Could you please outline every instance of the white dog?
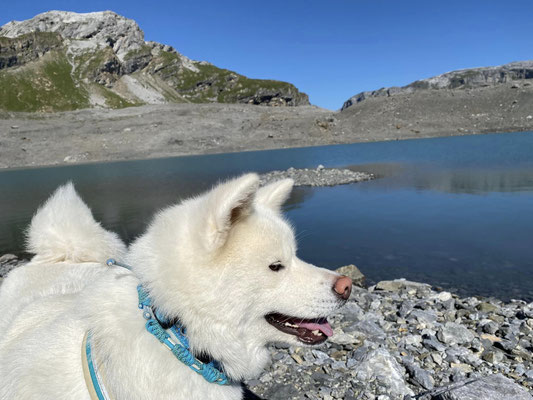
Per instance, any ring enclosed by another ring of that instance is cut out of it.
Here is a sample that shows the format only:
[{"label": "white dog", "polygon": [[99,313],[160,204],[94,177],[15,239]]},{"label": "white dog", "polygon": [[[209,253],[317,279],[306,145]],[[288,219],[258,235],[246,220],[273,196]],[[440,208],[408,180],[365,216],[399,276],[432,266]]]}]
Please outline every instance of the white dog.
[{"label": "white dog", "polygon": [[[34,216],[28,234],[28,248],[35,256],[30,263],[11,272],[0,288],[0,399],[126,399],[242,399],[240,381],[260,374],[268,360],[267,344],[273,342],[313,345],[325,341],[333,332],[325,317],[346,302],[351,290],[351,279],[306,263],[297,258],[293,230],[281,216],[280,208],[294,186],[292,180],[282,180],[259,189],[257,174],[248,174],[219,185],[209,192],[158,213],[146,232],[133,243],[128,251],[116,235],[106,231],[94,220],[89,209],[78,196],[71,184],[59,188]],[[123,262],[126,267],[104,264],[110,256]]]}]

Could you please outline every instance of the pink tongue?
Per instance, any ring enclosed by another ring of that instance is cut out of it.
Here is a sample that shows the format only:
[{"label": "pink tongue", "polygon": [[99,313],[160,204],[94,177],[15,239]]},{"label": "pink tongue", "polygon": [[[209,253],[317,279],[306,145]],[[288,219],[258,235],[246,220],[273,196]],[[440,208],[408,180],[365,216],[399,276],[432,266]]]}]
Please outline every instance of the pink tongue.
[{"label": "pink tongue", "polygon": [[310,323],[304,322],[297,324],[301,327],[308,329],[312,331],[314,330],[318,330],[328,337],[332,336],[333,335],[333,331],[329,323],[327,321],[324,323]]}]

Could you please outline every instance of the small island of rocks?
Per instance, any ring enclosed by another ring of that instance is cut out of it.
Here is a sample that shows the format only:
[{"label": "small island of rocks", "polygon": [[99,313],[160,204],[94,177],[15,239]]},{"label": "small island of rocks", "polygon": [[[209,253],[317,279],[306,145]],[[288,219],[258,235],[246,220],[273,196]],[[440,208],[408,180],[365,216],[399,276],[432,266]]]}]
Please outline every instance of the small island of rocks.
[{"label": "small island of rocks", "polygon": [[326,168],[321,164],[315,169],[311,169],[307,168],[299,169],[292,167],[283,171],[271,171],[260,176],[260,184],[264,185],[281,179],[290,178],[294,180],[294,186],[310,186],[314,187],[327,186],[333,186],[354,183],[374,179],[375,175],[364,172],[359,172],[344,168]]}]

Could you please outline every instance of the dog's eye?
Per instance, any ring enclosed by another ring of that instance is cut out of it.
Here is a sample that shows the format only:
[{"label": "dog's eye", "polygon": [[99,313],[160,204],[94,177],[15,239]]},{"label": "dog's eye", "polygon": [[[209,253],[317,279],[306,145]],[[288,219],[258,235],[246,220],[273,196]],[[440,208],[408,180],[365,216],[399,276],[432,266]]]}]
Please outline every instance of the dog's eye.
[{"label": "dog's eye", "polygon": [[268,267],[273,271],[278,271],[284,268],[286,268],[279,262],[277,262],[272,264]]}]

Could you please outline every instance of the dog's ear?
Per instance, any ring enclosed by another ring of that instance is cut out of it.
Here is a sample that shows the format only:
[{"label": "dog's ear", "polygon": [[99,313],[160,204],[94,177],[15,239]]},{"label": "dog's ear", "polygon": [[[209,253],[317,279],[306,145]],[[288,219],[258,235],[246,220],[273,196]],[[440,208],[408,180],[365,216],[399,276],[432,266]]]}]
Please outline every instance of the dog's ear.
[{"label": "dog's ear", "polygon": [[208,194],[207,217],[206,223],[207,233],[207,246],[209,250],[214,251],[221,247],[226,241],[229,232],[232,226],[240,219],[251,213],[254,200],[259,184],[259,178],[257,174],[251,173],[221,184],[216,187]]},{"label": "dog's ear", "polygon": [[256,203],[267,207],[272,209],[277,212],[280,211],[283,204],[289,197],[293,187],[294,183],[293,179],[283,179],[267,185],[261,188],[257,192],[256,199]]}]

